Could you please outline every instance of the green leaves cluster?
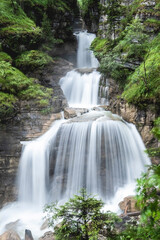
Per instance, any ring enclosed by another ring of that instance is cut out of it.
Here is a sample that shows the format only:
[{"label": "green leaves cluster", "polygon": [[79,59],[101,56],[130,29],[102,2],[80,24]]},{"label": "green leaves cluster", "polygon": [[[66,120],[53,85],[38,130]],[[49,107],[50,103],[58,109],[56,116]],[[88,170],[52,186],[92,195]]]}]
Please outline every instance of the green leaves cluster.
[{"label": "green leaves cluster", "polygon": [[80,195],[74,195],[68,202],[61,206],[57,206],[53,204],[46,206],[45,210],[49,219],[50,226],[54,226],[55,221],[59,221],[59,223],[54,229],[56,235],[56,239],[62,240],[65,239],[74,239],[89,240],[87,239],[93,240],[97,240],[99,232],[105,228],[105,232],[107,239],[116,237],[115,227],[115,223],[119,221],[119,218],[115,214],[111,213],[101,213],[101,209],[104,205],[102,201],[97,199],[86,193],[85,189],[80,190]]},{"label": "green leaves cluster", "polygon": [[77,0],[79,5],[82,12],[82,15],[85,15],[89,9],[89,6],[95,1],[93,0]]},{"label": "green leaves cluster", "polygon": [[149,238],[147,239],[151,239],[158,240],[160,237],[160,227],[159,229],[160,223],[160,210],[159,212],[160,206],[160,165],[153,165],[149,167],[148,172],[144,174],[141,178],[137,180],[138,184],[137,189],[137,194],[138,192],[137,198],[138,204],[141,209],[141,224],[139,227],[139,231],[143,233],[143,227],[145,230],[145,234],[147,234]]}]

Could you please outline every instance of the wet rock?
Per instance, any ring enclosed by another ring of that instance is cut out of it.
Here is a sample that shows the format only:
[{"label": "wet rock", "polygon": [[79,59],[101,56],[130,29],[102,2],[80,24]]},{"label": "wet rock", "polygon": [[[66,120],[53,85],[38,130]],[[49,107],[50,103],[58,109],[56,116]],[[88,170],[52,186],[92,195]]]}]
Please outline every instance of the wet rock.
[{"label": "wet rock", "polygon": [[92,73],[95,69],[96,68],[84,68],[78,69],[77,67],[76,71],[81,74],[88,74]]},{"label": "wet rock", "polygon": [[46,232],[43,236],[38,239],[40,240],[55,240],[56,239],[53,232],[49,231],[47,232]]},{"label": "wet rock", "polygon": [[44,229],[48,228],[48,219],[46,219],[46,220],[42,225],[40,228],[40,230],[44,230]]},{"label": "wet rock", "polygon": [[7,231],[1,235],[0,236],[0,240],[21,240],[19,236],[16,232],[12,230],[9,230]]},{"label": "wet rock", "polygon": [[64,118],[67,119],[73,118],[79,116],[80,116],[88,112],[89,110],[85,108],[65,108],[64,111]]},{"label": "wet rock", "polygon": [[77,116],[76,111],[75,109],[69,108],[65,108],[64,111],[64,118],[67,119],[72,118]]},{"label": "wet rock", "polygon": [[5,228],[8,230],[12,230],[16,229],[19,224],[20,220],[19,219],[14,222],[9,223],[5,225]]},{"label": "wet rock", "polygon": [[124,214],[131,213],[131,212],[135,212],[139,211],[138,207],[136,205],[137,201],[135,200],[134,196],[127,196],[129,197],[125,197],[119,204],[120,209],[123,210]]},{"label": "wet rock", "polygon": [[32,235],[31,231],[26,229],[25,232],[25,240],[34,240]]}]

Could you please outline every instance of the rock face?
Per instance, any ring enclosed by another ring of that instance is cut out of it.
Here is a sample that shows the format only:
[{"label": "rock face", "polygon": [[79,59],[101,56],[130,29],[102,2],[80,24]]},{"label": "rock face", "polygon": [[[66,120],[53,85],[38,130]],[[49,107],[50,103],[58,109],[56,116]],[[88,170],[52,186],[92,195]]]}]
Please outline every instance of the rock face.
[{"label": "rock face", "polygon": [[61,115],[59,112],[63,110],[63,108],[68,106],[66,100],[60,87],[58,83],[60,78],[65,75],[68,71],[72,69],[72,64],[67,61],[62,59],[57,59],[54,65],[50,66],[43,71],[38,71],[33,73],[31,77],[36,76],[44,85],[48,86],[53,87],[54,91],[52,106],[52,111],[45,115],[31,102],[23,102],[19,104],[21,104],[20,113],[10,122],[4,124],[0,124],[0,207],[7,202],[14,201],[17,196],[17,189],[13,186],[15,185],[16,175],[19,163],[22,148],[21,141],[27,141],[39,136],[45,132],[50,127],[52,122],[57,119],[61,119]]},{"label": "rock face", "polygon": [[46,232],[41,238],[38,239],[41,240],[55,240],[55,238],[53,232],[49,231],[50,232]]},{"label": "rock face", "polygon": [[25,240],[34,240],[32,235],[31,231],[26,229],[25,232]]},{"label": "rock face", "polygon": [[[153,126],[153,123],[157,116],[156,115],[156,110],[154,110],[154,107],[156,107],[152,105],[148,105],[146,110],[139,109],[139,108],[133,105],[129,105],[125,100],[119,97],[121,95],[121,91],[118,86],[113,79],[107,79],[107,81],[104,78],[104,82],[100,84],[105,85],[108,87],[108,97],[109,105],[104,109],[108,110],[113,111],[111,112],[120,115],[126,121],[135,124],[139,131],[146,146],[147,147],[156,147],[158,146],[158,142],[154,137],[152,133],[150,132]],[[107,86],[106,83],[106,81],[107,82]]]},{"label": "rock face", "polygon": [[11,230],[7,231],[5,233],[0,236],[0,240],[21,240],[18,234],[15,232]]}]

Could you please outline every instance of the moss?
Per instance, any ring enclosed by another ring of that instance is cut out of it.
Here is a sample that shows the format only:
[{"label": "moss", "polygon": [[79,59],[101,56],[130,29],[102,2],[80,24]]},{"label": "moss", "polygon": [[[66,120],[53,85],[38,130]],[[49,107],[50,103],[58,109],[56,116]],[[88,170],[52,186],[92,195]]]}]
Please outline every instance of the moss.
[{"label": "moss", "polygon": [[0,61],[5,61],[11,63],[12,63],[12,59],[8,54],[4,52],[0,52]]},{"label": "moss", "polygon": [[31,71],[37,68],[42,68],[50,63],[53,63],[53,59],[47,54],[43,52],[36,50],[33,50],[25,52],[16,58],[15,63],[16,67],[17,67],[24,71]]},{"label": "moss", "polygon": [[16,99],[23,100],[29,100],[33,99],[38,106],[43,107],[49,105],[49,101],[50,101],[52,97],[53,91],[52,89],[46,88],[37,83],[36,84],[37,80],[30,78],[26,77],[22,72],[15,68],[11,66],[11,64],[7,62],[1,60],[0,65],[0,81],[1,91],[4,93],[9,95],[6,96],[13,96],[13,94]]},{"label": "moss", "polygon": [[41,35],[42,33],[40,28],[36,26],[34,22],[30,19],[28,18],[24,12],[17,3],[16,8],[15,10],[14,7],[11,3],[11,1],[5,0],[1,0],[0,3],[0,27],[1,25],[0,32],[1,37],[3,40],[2,44],[3,48],[4,48],[8,49],[14,53],[16,53],[20,50],[19,46],[21,45],[25,45],[25,47],[29,48],[34,46],[35,44],[41,40]]},{"label": "moss", "polygon": [[12,118],[14,116],[16,108],[16,104],[18,100],[15,96],[7,93],[0,92],[0,121],[6,119],[4,120]]}]

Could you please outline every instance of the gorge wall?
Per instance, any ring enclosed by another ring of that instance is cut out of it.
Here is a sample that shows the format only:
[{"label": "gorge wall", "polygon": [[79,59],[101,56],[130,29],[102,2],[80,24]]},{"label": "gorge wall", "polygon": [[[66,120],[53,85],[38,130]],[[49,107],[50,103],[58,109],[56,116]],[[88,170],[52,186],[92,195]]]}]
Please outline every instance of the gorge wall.
[{"label": "gorge wall", "polygon": [[68,106],[67,102],[60,87],[58,83],[60,78],[73,68],[73,65],[69,62],[63,59],[59,58],[54,64],[49,66],[43,71],[37,70],[39,71],[32,72],[32,76],[37,77],[46,84],[51,86],[54,88],[54,92],[52,100],[50,103],[51,111],[47,113],[43,113],[43,109],[38,107],[33,101],[21,101],[20,106],[20,111],[15,118],[5,123],[0,123],[0,187],[0,205],[2,206],[4,203],[12,201],[16,199],[17,189],[14,188],[19,161],[21,154],[22,148],[21,141],[29,141],[41,135],[48,130],[52,123],[54,121],[61,118],[61,112],[64,108]]}]

